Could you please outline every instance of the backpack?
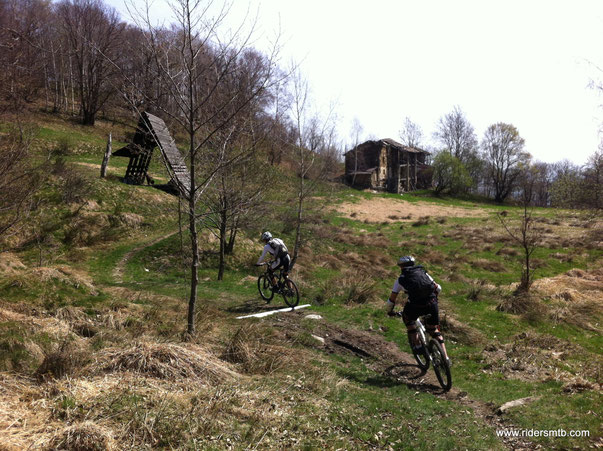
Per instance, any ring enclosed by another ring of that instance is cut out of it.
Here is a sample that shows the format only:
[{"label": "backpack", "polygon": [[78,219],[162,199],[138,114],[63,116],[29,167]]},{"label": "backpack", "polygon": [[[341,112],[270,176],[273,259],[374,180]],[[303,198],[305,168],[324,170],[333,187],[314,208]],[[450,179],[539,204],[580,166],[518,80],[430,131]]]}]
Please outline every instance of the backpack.
[{"label": "backpack", "polygon": [[413,303],[424,303],[432,299],[435,294],[435,282],[430,278],[425,270],[421,265],[409,267],[404,269],[402,274],[399,278],[398,281],[403,288],[408,292],[409,301]]},{"label": "backpack", "polygon": [[275,252],[274,257],[275,255],[275,259],[279,259],[283,257],[288,254],[288,250],[286,246],[282,240],[278,238],[273,238],[273,239],[268,242],[268,243],[272,248]]}]

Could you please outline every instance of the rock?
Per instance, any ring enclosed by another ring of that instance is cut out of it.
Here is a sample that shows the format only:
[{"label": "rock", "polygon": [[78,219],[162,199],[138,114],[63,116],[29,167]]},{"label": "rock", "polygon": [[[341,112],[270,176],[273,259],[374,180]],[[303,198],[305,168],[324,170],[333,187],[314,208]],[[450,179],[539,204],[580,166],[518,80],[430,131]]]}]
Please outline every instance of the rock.
[{"label": "rock", "polygon": [[510,401],[500,406],[497,410],[497,414],[502,414],[509,410],[509,409],[521,406],[534,401],[540,398],[541,397],[524,397],[526,398],[521,398],[516,400]]},{"label": "rock", "polygon": [[305,319],[319,320],[323,319],[321,315],[315,314],[310,314],[305,316]]},{"label": "rock", "polygon": [[313,334],[311,334],[312,337],[323,344],[325,344],[325,339],[321,337],[317,336]]}]

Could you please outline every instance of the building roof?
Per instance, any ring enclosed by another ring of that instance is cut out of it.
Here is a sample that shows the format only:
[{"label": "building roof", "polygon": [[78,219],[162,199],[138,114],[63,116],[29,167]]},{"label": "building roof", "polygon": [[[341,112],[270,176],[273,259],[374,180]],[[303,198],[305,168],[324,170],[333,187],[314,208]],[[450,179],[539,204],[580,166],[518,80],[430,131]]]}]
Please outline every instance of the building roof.
[{"label": "building roof", "polygon": [[372,140],[367,141],[357,146],[346,153],[346,154],[363,145],[369,143],[380,143],[406,152],[413,153],[430,154],[430,152],[417,148],[404,145],[390,138],[381,139],[376,141]]},{"label": "building roof", "polygon": [[419,153],[430,154],[430,152],[418,148],[407,146],[406,146],[390,138],[384,138],[386,139],[381,139],[380,141],[389,145],[396,148],[412,153]]}]

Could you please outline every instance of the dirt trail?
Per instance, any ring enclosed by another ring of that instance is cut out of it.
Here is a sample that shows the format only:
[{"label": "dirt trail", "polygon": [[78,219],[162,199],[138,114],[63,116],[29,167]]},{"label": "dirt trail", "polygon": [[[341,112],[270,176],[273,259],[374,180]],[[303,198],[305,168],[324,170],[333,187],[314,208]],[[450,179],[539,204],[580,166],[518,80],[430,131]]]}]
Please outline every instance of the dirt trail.
[{"label": "dirt trail", "polygon": [[112,275],[115,283],[123,283],[123,275],[126,264],[130,258],[136,254],[144,249],[160,242],[178,233],[178,231],[175,231],[161,236],[151,241],[143,243],[136,247],[130,250],[122,257],[113,270]]},{"label": "dirt trail", "polygon": [[[439,385],[431,366],[426,373],[420,370],[413,356],[400,350],[397,344],[387,341],[379,335],[352,329],[346,329],[330,324],[323,320],[318,320],[313,334],[324,339],[324,343],[321,347],[328,353],[355,355],[364,359],[368,367],[375,371],[376,376],[373,383],[383,386],[398,384],[402,383],[416,391],[427,392],[439,397],[455,402],[464,407],[469,408],[480,418],[496,430],[509,429],[515,427],[507,421],[505,417],[497,414],[495,405],[469,398],[466,393],[454,387],[454,366],[452,370],[453,388],[448,392],[444,392]],[[300,327],[300,320],[309,313],[300,312],[281,316],[273,319],[275,326],[282,327],[285,335],[292,335],[292,332]],[[508,449],[517,450],[531,450],[541,448],[522,437],[505,437],[500,439]],[[317,341],[317,347],[321,344]]]}]

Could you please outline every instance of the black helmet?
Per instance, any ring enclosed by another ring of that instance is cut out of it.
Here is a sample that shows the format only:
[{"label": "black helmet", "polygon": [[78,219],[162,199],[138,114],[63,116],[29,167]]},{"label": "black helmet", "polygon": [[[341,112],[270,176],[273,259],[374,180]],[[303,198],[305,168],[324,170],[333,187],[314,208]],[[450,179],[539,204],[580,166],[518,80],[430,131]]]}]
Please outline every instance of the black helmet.
[{"label": "black helmet", "polygon": [[414,257],[410,256],[402,256],[404,257],[400,257],[397,264],[401,267],[406,267],[413,266],[415,263],[415,261]]}]

